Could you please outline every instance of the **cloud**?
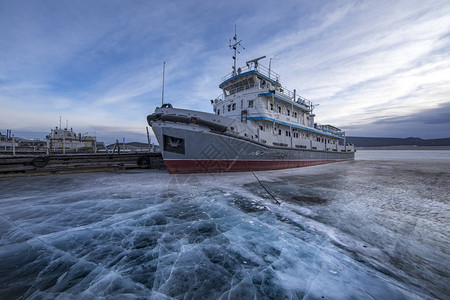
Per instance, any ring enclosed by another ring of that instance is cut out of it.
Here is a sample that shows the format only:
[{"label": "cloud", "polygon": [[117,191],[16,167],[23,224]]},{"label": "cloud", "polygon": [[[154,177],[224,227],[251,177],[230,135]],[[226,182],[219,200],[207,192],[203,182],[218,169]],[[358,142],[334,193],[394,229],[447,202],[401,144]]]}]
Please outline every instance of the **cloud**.
[{"label": "cloud", "polygon": [[423,138],[441,138],[449,136],[450,120],[450,103],[444,103],[435,108],[421,111],[407,116],[397,117],[389,117],[381,118],[371,124],[347,126],[347,135],[354,136],[359,136],[363,133],[365,136],[382,137],[414,137],[419,136]]},{"label": "cloud", "polygon": [[[288,73],[287,82],[290,86],[293,78],[306,88],[297,91],[315,102],[321,103],[316,112],[319,116],[319,120],[345,127],[354,124],[368,124],[386,116],[404,116],[426,109],[430,109],[449,101],[450,65],[448,30],[450,25],[449,6],[427,5],[420,4],[410,8],[407,3],[403,2],[388,10],[370,5],[353,6],[346,11],[345,20],[333,28],[325,38],[321,37],[309,41],[308,45],[284,53],[290,65],[281,64],[282,74]],[[361,14],[365,18],[360,18],[355,14]]]}]

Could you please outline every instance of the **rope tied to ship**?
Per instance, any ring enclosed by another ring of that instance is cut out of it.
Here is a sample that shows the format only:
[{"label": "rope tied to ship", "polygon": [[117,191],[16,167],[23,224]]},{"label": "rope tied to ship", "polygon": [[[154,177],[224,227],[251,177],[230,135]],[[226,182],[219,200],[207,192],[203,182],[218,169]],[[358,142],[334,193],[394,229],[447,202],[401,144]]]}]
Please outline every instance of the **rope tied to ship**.
[{"label": "rope tied to ship", "polygon": [[281,204],[275,197],[264,185],[259,179],[254,172],[250,167],[248,164],[247,160],[245,158],[242,154],[242,150],[238,153],[240,157],[242,157],[248,169],[253,175],[264,190],[270,195],[277,205],[281,205]]},{"label": "rope tied to ship", "polygon": [[262,183],[256,175],[252,170],[250,170],[251,172],[252,173],[259,183],[263,188],[274,200],[276,204],[281,205],[281,204],[268,190]]}]

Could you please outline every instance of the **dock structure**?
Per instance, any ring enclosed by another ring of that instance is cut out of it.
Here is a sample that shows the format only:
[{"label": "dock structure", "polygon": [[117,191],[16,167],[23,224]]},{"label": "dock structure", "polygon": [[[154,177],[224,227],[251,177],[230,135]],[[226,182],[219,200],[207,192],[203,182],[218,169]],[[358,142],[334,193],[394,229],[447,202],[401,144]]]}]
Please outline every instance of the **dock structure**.
[{"label": "dock structure", "polygon": [[35,156],[37,155],[0,155],[0,177],[5,177],[25,175],[40,175],[79,172],[91,172],[132,169],[140,168],[161,169],[165,169],[161,153],[155,152],[153,153],[138,153],[104,154],[67,154],[45,155]]}]

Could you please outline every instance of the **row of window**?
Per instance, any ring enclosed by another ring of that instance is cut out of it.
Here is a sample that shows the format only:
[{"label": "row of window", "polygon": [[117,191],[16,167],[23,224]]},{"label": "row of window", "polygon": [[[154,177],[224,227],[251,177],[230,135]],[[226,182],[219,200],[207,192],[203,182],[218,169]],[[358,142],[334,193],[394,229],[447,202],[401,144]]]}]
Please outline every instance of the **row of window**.
[{"label": "row of window", "polygon": [[[336,144],[337,142],[336,140],[332,140],[321,137],[313,136],[313,139],[315,139],[315,141],[325,143],[332,144]],[[292,131],[292,136],[295,138],[300,138],[300,133],[298,130],[298,129],[293,128]],[[260,131],[264,131],[268,128],[269,128],[270,130],[271,126],[268,127],[266,128],[262,125],[259,126]],[[291,137],[291,133],[289,130],[285,130],[285,136],[287,137]],[[302,134],[304,138],[309,138],[311,134],[304,132]],[[278,128],[278,135],[282,135],[283,131],[282,130]]]},{"label": "row of window", "polygon": [[227,106],[228,110],[228,111],[235,110],[236,110],[236,103],[232,103],[234,104],[231,104]]},{"label": "row of window", "polygon": [[[293,137],[295,138],[299,138],[299,133],[297,132],[293,132]],[[285,136],[290,137],[291,137],[291,132],[289,131],[285,131]],[[280,128],[278,131],[278,135],[282,135],[282,131]]]},{"label": "row of window", "polygon": [[[227,104],[227,110],[228,112],[233,111],[235,111],[237,107],[236,104],[237,103]],[[248,103],[248,108],[253,108],[254,106],[254,100],[249,100]],[[220,115],[220,109],[217,110],[217,115]],[[243,108],[243,102],[241,99],[241,108]],[[223,106],[223,111],[225,111],[225,106]]]},{"label": "row of window", "polygon": [[325,142],[329,144],[334,144],[337,142],[334,140],[326,139],[318,137],[316,137],[316,141],[319,142],[325,143]]},{"label": "row of window", "polygon": [[[316,137],[316,141],[320,142],[325,143],[325,142],[329,144],[336,144],[336,141],[334,140],[326,139],[318,137]],[[294,132],[292,133],[294,138],[299,138],[299,134],[298,132]],[[285,131],[285,136],[287,137],[291,137],[291,132],[289,131]],[[282,135],[282,131],[280,128],[278,131],[278,135]]]},{"label": "row of window", "polygon": [[249,78],[240,81],[232,85],[231,85],[225,89],[224,88],[225,94],[226,96],[231,95],[244,90],[246,89],[250,89],[254,87],[254,78]]},{"label": "row of window", "polygon": [[[283,88],[276,86],[275,86],[269,82],[266,82],[265,80],[258,77],[256,83],[254,77],[250,77],[241,80],[229,86],[224,89],[225,95],[231,95],[244,90],[247,89],[251,89],[255,87],[256,84],[257,88],[263,89],[268,88],[270,89],[273,88],[283,93]],[[238,69],[238,74],[240,74],[240,69]]]},{"label": "row of window", "polygon": [[[228,96],[247,89],[251,89],[255,87],[255,81],[253,77],[251,77],[239,81],[231,85],[224,89],[225,95]],[[258,87],[258,82],[256,82],[256,86],[261,89],[270,88],[274,87],[270,82],[266,82],[264,79],[259,79],[259,85]],[[283,90],[281,87],[278,91],[283,92]]]},{"label": "row of window", "polygon": [[[315,137],[316,141],[324,143],[332,144],[336,144],[336,141],[334,140],[326,139],[318,137]],[[292,136],[295,138],[299,138],[300,136],[299,132],[294,130],[292,133]],[[291,133],[290,131],[286,130],[285,132],[285,136],[287,137],[291,137]],[[282,130],[280,129],[278,129],[278,135],[282,135]],[[264,127],[263,126],[259,126],[260,130],[264,131]],[[306,132],[305,137],[309,137],[309,134],[307,133]]]},{"label": "row of window", "polygon": [[[230,112],[236,110],[236,103],[232,103],[227,105],[227,111]],[[248,108],[253,108],[254,106],[254,100],[249,100],[248,103]],[[298,114],[295,110],[293,113],[293,117],[296,118],[298,117]],[[270,110],[274,111],[274,107],[273,103],[270,103]],[[282,107],[280,106],[278,106],[278,113],[282,113]],[[290,109],[287,109],[287,116],[291,116],[291,112]],[[241,100],[241,110],[243,107],[243,100]],[[217,112],[217,115],[220,115],[220,108]],[[223,111],[225,111],[225,106],[223,106]]]},{"label": "row of window", "polygon": [[[274,106],[273,103],[270,103],[270,110],[274,111],[272,110],[274,110]],[[280,106],[278,106],[278,113],[282,113],[282,107]],[[298,115],[298,114],[295,110],[293,113],[293,115],[296,119]],[[288,108],[287,110],[287,116],[290,116],[291,114],[291,112]]]}]

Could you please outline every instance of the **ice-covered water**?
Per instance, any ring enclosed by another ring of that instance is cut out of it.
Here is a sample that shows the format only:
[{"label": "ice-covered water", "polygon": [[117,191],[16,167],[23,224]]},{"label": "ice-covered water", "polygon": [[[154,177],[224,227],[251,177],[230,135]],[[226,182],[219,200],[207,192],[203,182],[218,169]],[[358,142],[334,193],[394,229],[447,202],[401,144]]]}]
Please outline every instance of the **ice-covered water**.
[{"label": "ice-covered water", "polygon": [[93,298],[210,299],[399,299],[444,298],[448,296],[450,217],[448,196],[450,192],[450,151],[359,151],[355,161],[304,168],[255,173],[282,205],[277,205],[251,173],[238,173],[199,175],[170,175],[163,171],[133,171],[114,173],[73,174],[0,179],[0,294],[2,299],[31,298],[89,299]]}]

